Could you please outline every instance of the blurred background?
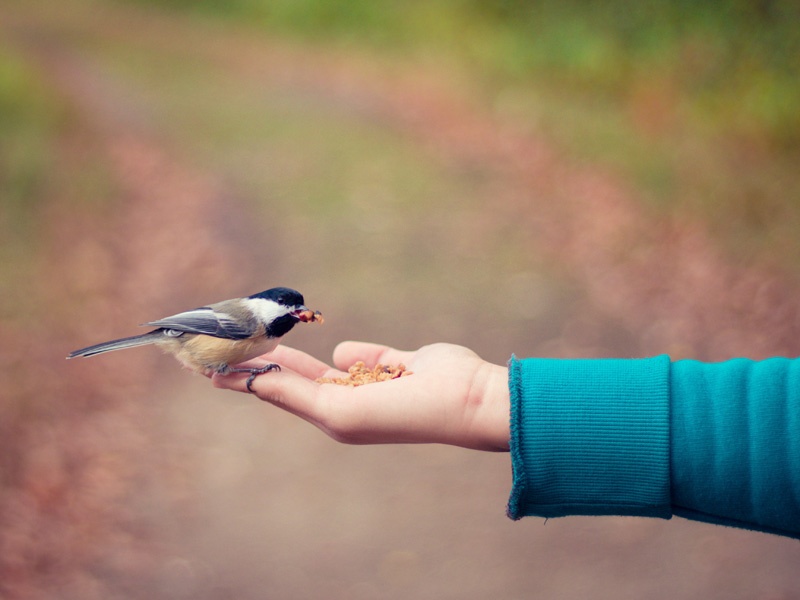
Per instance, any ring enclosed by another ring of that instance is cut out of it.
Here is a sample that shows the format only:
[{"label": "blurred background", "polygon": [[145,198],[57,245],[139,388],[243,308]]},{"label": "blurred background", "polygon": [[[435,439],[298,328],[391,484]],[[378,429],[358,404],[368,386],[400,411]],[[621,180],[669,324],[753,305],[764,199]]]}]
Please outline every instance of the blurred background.
[{"label": "blurred background", "polygon": [[459,343],[502,365],[510,356],[631,357],[662,353],[705,360],[797,354],[800,349],[800,52],[798,4],[792,0],[644,1],[431,0],[427,2],[316,0],[1,0],[0,5],[0,569],[0,596],[11,599],[512,598],[796,598],[800,592],[800,547],[794,540],[688,522],[626,518],[506,519],[504,511],[511,480],[509,456],[434,446],[352,447],[338,445],[305,423],[243,395],[221,392],[150,348],[66,363],[69,350],[136,332],[136,324],[184,309],[282,284],[299,289],[327,323],[293,330],[288,343],[327,360],[338,340],[361,339],[412,349],[437,340]]}]

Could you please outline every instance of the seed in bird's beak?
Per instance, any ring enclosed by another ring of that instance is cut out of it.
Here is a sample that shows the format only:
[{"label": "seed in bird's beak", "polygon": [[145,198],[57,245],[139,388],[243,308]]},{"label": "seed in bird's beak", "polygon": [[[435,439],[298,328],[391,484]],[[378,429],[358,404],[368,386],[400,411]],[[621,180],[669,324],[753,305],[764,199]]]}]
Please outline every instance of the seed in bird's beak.
[{"label": "seed in bird's beak", "polygon": [[324,321],[322,314],[318,311],[313,311],[305,307],[299,307],[297,310],[293,311],[293,315],[301,322],[312,322],[323,323]]}]

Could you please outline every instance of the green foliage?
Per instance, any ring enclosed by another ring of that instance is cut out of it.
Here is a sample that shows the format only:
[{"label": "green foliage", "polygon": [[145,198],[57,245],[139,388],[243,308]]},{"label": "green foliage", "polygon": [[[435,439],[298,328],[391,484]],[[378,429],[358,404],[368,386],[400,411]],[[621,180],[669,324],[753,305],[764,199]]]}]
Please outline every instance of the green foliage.
[{"label": "green foliage", "polygon": [[262,28],[312,39],[365,43],[393,52],[439,53],[480,70],[485,76],[506,81],[529,81],[581,91],[589,89],[624,99],[636,93],[636,82],[644,78],[659,78],[678,96],[682,108],[709,127],[765,136],[783,146],[800,147],[800,33],[800,4],[793,0],[723,0],[713,3],[699,3],[688,0],[644,0],[635,3],[613,0],[600,3],[583,0],[553,0],[533,3],[526,0],[436,0],[403,2],[390,0],[132,0],[246,20]]},{"label": "green foliage", "polygon": [[33,306],[35,281],[29,275],[36,260],[38,212],[45,197],[55,153],[55,136],[61,112],[59,104],[49,95],[49,91],[37,77],[28,64],[0,48],[0,286],[4,291],[0,300],[0,320],[11,314],[18,320]]},{"label": "green foliage", "polygon": [[642,0],[638,2],[571,0],[285,0],[115,0],[159,6],[214,19],[226,19],[273,35],[293,37],[323,48],[344,46],[351,50],[422,61],[443,71],[453,67],[492,110],[522,127],[544,135],[574,159],[602,165],[631,180],[656,210],[693,215],[709,222],[728,246],[747,255],[765,248],[787,248],[781,253],[795,257],[800,246],[800,180],[796,167],[800,154],[800,4],[795,0],[720,0],[711,4],[687,0]]},{"label": "green foliage", "polygon": [[52,158],[52,132],[57,122],[59,112],[55,103],[39,80],[34,76],[27,65],[13,56],[0,50],[0,204],[3,208],[0,220],[0,230],[7,241],[12,237],[23,237],[27,232],[46,183],[46,174]]}]

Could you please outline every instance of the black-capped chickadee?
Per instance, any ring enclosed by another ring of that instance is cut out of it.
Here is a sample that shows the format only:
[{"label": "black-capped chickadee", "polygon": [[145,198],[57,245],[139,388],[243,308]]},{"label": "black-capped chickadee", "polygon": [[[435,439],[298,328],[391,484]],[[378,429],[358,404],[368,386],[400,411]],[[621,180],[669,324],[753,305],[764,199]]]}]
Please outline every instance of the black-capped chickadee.
[{"label": "black-capped chickadee", "polygon": [[143,324],[157,328],[147,333],[97,344],[71,352],[67,358],[87,357],[106,352],[151,344],[155,344],[174,356],[189,369],[206,375],[242,372],[250,373],[247,383],[248,390],[252,392],[251,385],[257,375],[281,368],[273,363],[259,368],[233,368],[232,366],[273,351],[297,322],[322,322],[322,315],[307,308],[300,293],[289,288],[277,287],[247,297],[227,300]]}]

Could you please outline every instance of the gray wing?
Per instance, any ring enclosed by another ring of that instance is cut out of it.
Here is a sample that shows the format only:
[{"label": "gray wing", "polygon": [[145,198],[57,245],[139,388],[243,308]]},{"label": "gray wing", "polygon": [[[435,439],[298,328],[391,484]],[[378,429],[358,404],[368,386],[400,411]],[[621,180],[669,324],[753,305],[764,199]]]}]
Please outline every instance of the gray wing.
[{"label": "gray wing", "polygon": [[235,319],[228,313],[209,307],[203,307],[184,312],[155,321],[146,323],[143,325],[191,333],[203,334],[215,337],[230,339],[244,339],[253,336],[258,328],[255,319],[249,320]]}]

